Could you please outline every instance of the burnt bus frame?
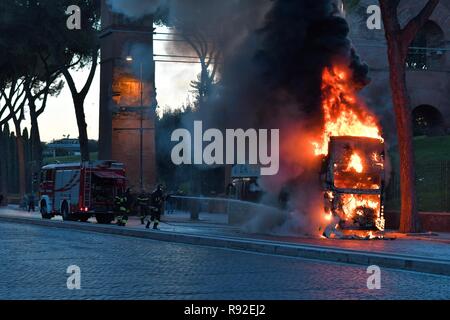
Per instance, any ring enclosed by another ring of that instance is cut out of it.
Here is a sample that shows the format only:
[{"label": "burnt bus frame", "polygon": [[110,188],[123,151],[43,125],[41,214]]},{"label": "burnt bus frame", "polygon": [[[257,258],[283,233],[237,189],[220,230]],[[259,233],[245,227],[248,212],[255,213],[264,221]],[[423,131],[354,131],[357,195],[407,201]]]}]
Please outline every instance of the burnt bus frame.
[{"label": "burnt bus frame", "polygon": [[[328,148],[329,152],[327,156],[324,157],[324,165],[321,171],[321,176],[325,175],[325,177],[321,179],[322,181],[324,192],[333,192],[333,197],[331,204],[332,211],[333,216],[337,216],[335,209],[337,206],[335,202],[337,200],[335,194],[372,195],[380,195],[380,218],[384,218],[384,206],[385,198],[384,200],[385,178],[385,170],[382,171],[381,176],[380,189],[358,189],[336,188],[334,178],[334,164],[335,160],[332,146],[334,140],[339,139],[339,140],[360,141],[366,140],[369,141],[381,141],[378,139],[363,137],[331,137]],[[372,230],[368,228],[357,228],[360,230]],[[382,155],[383,164],[385,164],[385,157]],[[356,228],[345,228],[349,230]],[[375,226],[373,230],[378,230]],[[384,143],[382,143],[382,144],[384,148]]]}]

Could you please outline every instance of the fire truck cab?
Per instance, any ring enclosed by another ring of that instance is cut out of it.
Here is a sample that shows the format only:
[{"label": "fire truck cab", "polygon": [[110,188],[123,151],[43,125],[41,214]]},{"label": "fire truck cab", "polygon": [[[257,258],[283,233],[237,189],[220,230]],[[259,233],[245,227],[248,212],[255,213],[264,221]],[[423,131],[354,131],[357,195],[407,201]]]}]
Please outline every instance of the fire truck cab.
[{"label": "fire truck cab", "polygon": [[107,224],[114,220],[114,214],[113,209],[115,196],[119,193],[125,191],[126,185],[126,181],[124,164],[113,161],[98,161],[86,163],[51,164],[43,167],[41,172],[39,205],[42,218],[49,219],[60,214],[64,220],[75,221],[87,221],[91,216],[95,216],[98,223]]},{"label": "fire truck cab", "polygon": [[331,137],[328,155],[324,158],[321,173],[321,179],[324,191],[325,212],[331,221],[336,221],[337,216],[338,228],[342,230],[378,230],[383,231],[385,226],[383,199],[383,191],[385,183],[385,174],[384,170],[385,158],[384,142],[378,139],[363,137],[354,137],[341,136],[337,137]]}]

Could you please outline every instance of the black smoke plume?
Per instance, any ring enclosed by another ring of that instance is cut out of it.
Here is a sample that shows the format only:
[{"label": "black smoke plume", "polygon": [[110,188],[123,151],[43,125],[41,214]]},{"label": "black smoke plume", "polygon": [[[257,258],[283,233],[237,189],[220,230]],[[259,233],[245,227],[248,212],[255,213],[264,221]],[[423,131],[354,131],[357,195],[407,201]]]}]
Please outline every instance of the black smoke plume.
[{"label": "black smoke plume", "polygon": [[317,229],[323,204],[318,175],[319,169],[317,159],[308,158],[301,153],[313,136],[322,130],[323,123],[321,86],[323,69],[335,64],[346,65],[352,72],[352,79],[356,88],[361,88],[369,83],[368,66],[362,62],[356,53],[348,36],[350,27],[337,9],[333,0],[276,0],[266,17],[264,25],[230,55],[225,57],[222,77],[216,100],[211,101],[210,112],[205,118],[218,120],[216,125],[220,127],[227,118],[226,128],[273,128],[280,129],[281,148],[280,161],[280,172],[276,177],[264,177],[261,182],[269,194],[265,201],[273,203],[279,199],[278,195],[282,191],[288,193],[289,205],[293,213],[292,217],[282,229],[300,228],[312,232]]},{"label": "black smoke plume", "polygon": [[[190,113],[184,121],[190,123],[195,119],[204,120],[204,127],[229,128],[257,128],[280,129],[281,145],[286,142],[287,150],[281,146],[280,165],[280,174],[271,178],[264,178],[262,182],[268,192],[267,202],[277,202],[279,191],[287,190],[296,226],[300,220],[302,225],[315,226],[315,218],[320,216],[316,211],[322,206],[318,172],[315,162],[302,156],[302,144],[309,143],[308,139],[322,129],[323,123],[321,103],[321,79],[324,68],[337,64],[346,65],[352,72],[352,76],[355,87],[361,88],[369,83],[368,68],[357,55],[348,36],[349,27],[341,12],[337,9],[336,0],[274,0],[269,8],[266,1],[252,1],[256,12],[259,4],[264,4],[267,12],[263,21],[256,30],[244,34],[236,33],[236,37],[244,37],[237,46],[231,41],[224,42],[234,44],[224,48],[220,80],[206,106],[196,114]],[[208,10],[209,20],[224,13],[219,10]],[[234,16],[243,13],[237,11],[230,14],[230,21],[235,21]],[[292,159],[290,152],[300,154],[297,159]],[[296,134],[299,141],[289,139]],[[237,0],[226,3],[237,3]],[[114,2],[119,0],[108,0]]]},{"label": "black smoke plume", "polygon": [[[308,119],[308,123],[321,126],[321,77],[324,68],[335,63],[344,63],[352,69],[355,85],[362,87],[368,83],[368,66],[361,63],[348,38],[349,28],[346,20],[336,14],[333,0],[277,0],[266,17],[265,25],[230,56],[226,57],[221,86],[221,102],[233,121],[238,118],[248,122],[248,126],[273,126],[279,121],[290,119]],[[242,116],[236,117],[237,112]],[[245,116],[241,115],[244,110]]]}]

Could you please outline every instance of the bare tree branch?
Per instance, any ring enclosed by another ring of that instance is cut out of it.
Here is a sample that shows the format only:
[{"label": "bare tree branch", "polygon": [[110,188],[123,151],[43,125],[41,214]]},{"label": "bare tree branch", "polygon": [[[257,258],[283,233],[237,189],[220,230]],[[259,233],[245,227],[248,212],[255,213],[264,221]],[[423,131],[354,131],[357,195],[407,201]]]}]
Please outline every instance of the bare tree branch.
[{"label": "bare tree branch", "polygon": [[99,49],[98,49],[94,51],[92,59],[92,64],[91,66],[89,75],[87,80],[83,88],[80,93],[84,98],[87,94],[90,88],[94,78],[97,67],[98,61]]},{"label": "bare tree branch", "polygon": [[440,0],[429,0],[425,6],[418,15],[408,22],[408,23],[402,31],[403,45],[408,47],[411,44],[419,30],[421,29],[433,13],[438,4],[439,4]]}]

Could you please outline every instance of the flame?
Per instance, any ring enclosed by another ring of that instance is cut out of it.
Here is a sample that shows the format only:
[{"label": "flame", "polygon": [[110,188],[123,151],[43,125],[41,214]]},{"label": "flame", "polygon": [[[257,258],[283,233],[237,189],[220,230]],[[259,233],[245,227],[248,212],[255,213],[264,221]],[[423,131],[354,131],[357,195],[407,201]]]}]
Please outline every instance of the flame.
[{"label": "flame", "polygon": [[343,194],[342,197],[342,209],[345,215],[345,219],[353,219],[357,215],[363,216],[364,212],[364,209],[371,209],[376,212],[380,212],[380,199],[379,195],[365,195],[347,194]]},{"label": "flame", "polygon": [[[324,69],[322,77],[322,104],[324,120],[324,125],[322,133],[313,143],[316,156],[326,156],[329,152],[329,144],[331,137],[345,136],[350,137],[361,137],[374,138],[384,141],[381,135],[381,131],[377,120],[358,99],[354,85],[351,80],[350,72],[345,68],[338,66]],[[334,162],[334,183],[336,188],[355,189],[369,189],[378,190],[380,185],[373,172],[372,166],[383,168],[384,161],[381,155],[376,152],[372,154],[366,154],[362,151],[351,150],[351,154],[346,157],[343,166]],[[339,209],[325,210],[325,220],[331,222],[334,213],[338,215],[340,219],[351,222],[360,221],[364,225],[364,221],[372,220],[374,226],[380,230],[384,230],[385,223],[381,208],[381,198],[379,194],[337,194],[327,191],[328,207],[334,201],[339,202]],[[376,238],[372,233],[367,233],[369,239]]]},{"label": "flame", "polygon": [[380,155],[375,152],[375,153],[372,154],[372,161],[373,161],[375,166],[379,166],[382,170],[384,168],[384,164],[381,159]]},{"label": "flame", "polygon": [[347,171],[351,171],[353,170],[357,172],[358,173],[362,173],[363,171],[363,166],[361,157],[356,153],[353,153],[348,164]]},{"label": "flame", "polygon": [[331,69],[325,68],[322,78],[322,95],[323,93],[322,105],[324,116],[324,130],[319,142],[313,142],[316,155],[328,155],[328,144],[331,136],[358,136],[382,139],[380,131],[376,117],[368,112],[358,99],[354,88],[350,80],[349,72],[343,68],[336,66]]}]

